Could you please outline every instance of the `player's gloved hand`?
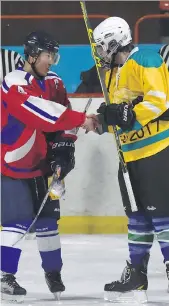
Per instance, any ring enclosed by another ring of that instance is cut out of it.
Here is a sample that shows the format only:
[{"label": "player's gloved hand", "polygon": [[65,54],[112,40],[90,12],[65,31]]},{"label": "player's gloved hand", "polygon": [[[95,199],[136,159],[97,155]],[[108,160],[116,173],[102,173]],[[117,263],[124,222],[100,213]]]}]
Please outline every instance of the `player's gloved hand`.
[{"label": "player's gloved hand", "polygon": [[[135,113],[132,108],[132,105],[129,104],[125,102],[120,103],[122,104],[118,104],[112,103],[114,104],[107,105],[104,103],[102,103],[97,111],[100,115],[99,116],[104,118],[105,123],[108,125],[118,125],[122,130],[126,130],[131,129],[135,121],[136,116]],[[101,121],[101,118],[98,120]]]},{"label": "player's gloved hand", "polygon": [[58,134],[50,145],[49,149],[48,150],[48,154],[47,158],[51,168],[51,169],[54,174],[57,170],[57,166],[60,166],[60,169],[59,180],[63,180],[70,171],[74,168],[75,164],[75,155],[74,157],[75,149],[75,145],[73,139],[67,137],[67,138],[60,135],[58,137]]}]

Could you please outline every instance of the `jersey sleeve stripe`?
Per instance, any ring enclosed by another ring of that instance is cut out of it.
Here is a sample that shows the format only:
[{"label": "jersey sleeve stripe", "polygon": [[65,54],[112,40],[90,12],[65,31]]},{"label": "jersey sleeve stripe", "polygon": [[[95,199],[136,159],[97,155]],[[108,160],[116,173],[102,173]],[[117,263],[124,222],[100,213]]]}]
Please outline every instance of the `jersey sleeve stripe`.
[{"label": "jersey sleeve stripe", "polygon": [[42,118],[44,118],[44,120],[48,121],[54,124],[58,118],[55,116],[53,116],[39,108],[28,101],[25,101],[24,104],[21,105],[24,107],[26,106],[27,109],[31,111],[33,111],[33,113]]},{"label": "jersey sleeve stripe", "polygon": [[149,95],[160,98],[165,99],[166,99],[166,94],[164,92],[151,90],[148,92],[147,91],[147,95]]},{"label": "jersey sleeve stripe", "polygon": [[142,102],[142,104],[147,108],[154,113],[158,115],[162,112],[160,108],[159,108],[147,101]]},{"label": "jersey sleeve stripe", "polygon": [[6,93],[8,93],[8,90],[5,89],[3,85],[1,85],[2,90]]},{"label": "jersey sleeve stripe", "polygon": [[7,91],[4,92],[8,92],[9,90],[9,88],[6,82],[5,83],[5,79],[2,84],[3,88]]}]

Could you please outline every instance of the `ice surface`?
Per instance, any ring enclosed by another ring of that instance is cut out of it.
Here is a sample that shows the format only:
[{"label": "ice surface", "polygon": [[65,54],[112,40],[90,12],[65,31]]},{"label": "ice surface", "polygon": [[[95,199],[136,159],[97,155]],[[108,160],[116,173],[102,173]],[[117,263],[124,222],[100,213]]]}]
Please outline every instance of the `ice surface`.
[{"label": "ice surface", "polygon": [[[109,306],[114,305],[121,306],[127,304],[123,303],[114,304],[108,302],[104,302],[103,293],[104,284],[113,280],[118,280],[125,265],[125,261],[128,257],[127,244],[127,235],[63,235],[61,238],[62,245],[63,267],[62,277],[67,290],[62,294],[60,302],[55,301],[52,294],[48,290],[44,277],[39,254],[37,250],[36,240],[26,240],[24,243],[24,250],[21,257],[19,269],[17,276],[18,281],[28,292],[23,305],[32,306],[50,306],[57,305],[86,306],[90,305],[97,306]],[[163,258],[158,245],[156,241],[151,251],[151,257],[149,267],[149,288],[148,293],[149,303],[143,305],[158,306],[169,306],[169,293],[167,293],[167,279],[163,262]],[[3,301],[1,305],[5,306],[10,304]],[[133,305],[131,300],[127,305]],[[20,305],[15,303],[9,305]]]}]

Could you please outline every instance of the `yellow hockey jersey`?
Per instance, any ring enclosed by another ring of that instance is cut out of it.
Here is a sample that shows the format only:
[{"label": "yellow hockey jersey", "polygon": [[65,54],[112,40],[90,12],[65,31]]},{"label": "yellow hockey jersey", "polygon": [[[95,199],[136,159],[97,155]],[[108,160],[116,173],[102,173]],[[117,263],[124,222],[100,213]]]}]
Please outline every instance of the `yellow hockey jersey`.
[{"label": "yellow hockey jersey", "polygon": [[[111,103],[120,103],[125,102],[130,103],[138,96],[143,96],[143,101],[135,105],[134,109],[136,116],[136,120],[132,129],[124,133],[121,129],[118,129],[120,139],[125,161],[128,162],[151,156],[159,152],[169,146],[169,121],[155,120],[157,118],[165,112],[169,107],[169,76],[167,68],[159,54],[150,50],[139,50],[138,47],[133,49],[125,63],[122,67],[118,69],[117,74],[113,73],[109,89],[109,97]],[[110,71],[106,72],[106,86],[109,83]],[[112,127],[109,127],[109,132],[113,132]]]}]

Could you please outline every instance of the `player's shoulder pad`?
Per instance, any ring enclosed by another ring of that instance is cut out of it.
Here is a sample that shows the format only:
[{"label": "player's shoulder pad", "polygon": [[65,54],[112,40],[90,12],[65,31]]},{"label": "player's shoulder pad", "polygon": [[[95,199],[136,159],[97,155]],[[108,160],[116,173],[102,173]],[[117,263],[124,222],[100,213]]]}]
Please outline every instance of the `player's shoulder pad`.
[{"label": "player's shoulder pad", "polygon": [[147,49],[139,49],[139,50],[132,54],[129,58],[129,60],[134,60],[138,65],[143,67],[146,68],[159,68],[163,63],[163,61],[160,55],[155,51]]},{"label": "player's shoulder pad", "polygon": [[46,76],[45,79],[55,79],[56,78],[62,81],[62,80],[55,72],[51,71],[49,71]]},{"label": "player's shoulder pad", "polygon": [[5,85],[9,88],[13,85],[28,85],[28,81],[27,76],[34,78],[32,77],[34,76],[29,76],[31,75],[26,72],[21,70],[15,70],[11,72],[6,75],[2,84],[4,87]]},{"label": "player's shoulder pad", "polygon": [[49,71],[46,76],[45,79],[46,80],[52,80],[55,84],[57,89],[58,85],[62,87],[62,86],[65,87],[63,82],[61,78],[54,72],[53,71]]}]

